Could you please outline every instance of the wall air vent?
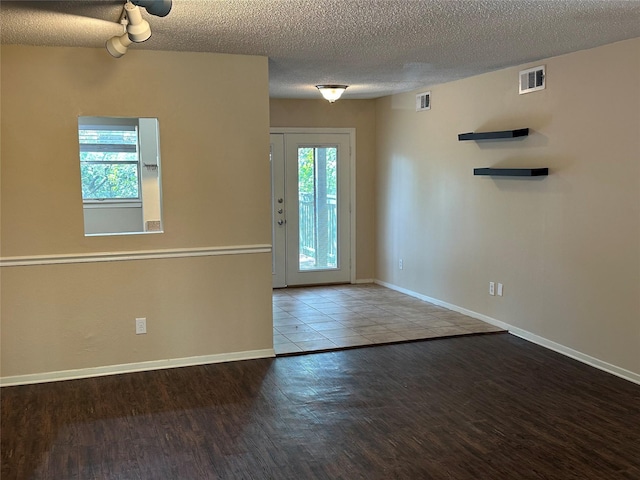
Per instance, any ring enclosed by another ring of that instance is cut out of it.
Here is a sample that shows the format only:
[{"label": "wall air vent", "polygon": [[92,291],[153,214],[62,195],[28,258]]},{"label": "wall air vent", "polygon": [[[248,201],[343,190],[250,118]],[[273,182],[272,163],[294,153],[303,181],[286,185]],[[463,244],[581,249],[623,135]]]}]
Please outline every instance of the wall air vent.
[{"label": "wall air vent", "polygon": [[545,89],[546,80],[545,70],[545,66],[539,66],[528,69],[519,72],[519,93],[523,94]]},{"label": "wall air vent", "polygon": [[431,106],[430,96],[431,91],[422,93],[416,95],[416,111],[421,111],[430,110]]}]

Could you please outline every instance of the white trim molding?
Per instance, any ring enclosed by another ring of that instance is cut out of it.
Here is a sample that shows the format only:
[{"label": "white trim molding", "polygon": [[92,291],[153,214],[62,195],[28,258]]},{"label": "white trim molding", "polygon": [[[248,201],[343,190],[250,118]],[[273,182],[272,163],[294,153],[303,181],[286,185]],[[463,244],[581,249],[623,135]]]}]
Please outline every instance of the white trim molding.
[{"label": "white trim molding", "polygon": [[235,361],[269,358],[275,357],[275,350],[269,349],[227,353],[174,359],[160,360],[126,364],[51,372],[6,377],[0,378],[0,387],[23,385],[105,376],[146,371],[220,363]]},{"label": "white trim molding", "polygon": [[271,253],[271,245],[264,244],[260,245],[246,245],[211,247],[150,250],[111,252],[101,252],[70,254],[0,257],[0,267],[9,267],[43,265],[88,263],[118,261],[124,261],[173,258],[231,255],[240,255],[262,253]]},{"label": "white trim molding", "polygon": [[509,327],[509,333],[516,336],[554,351],[598,369],[640,385],[640,375],[628,370],[621,368],[565,346],[517,327]]},{"label": "white trim molding", "polygon": [[511,334],[518,337],[554,351],[598,369],[640,385],[640,374],[635,373],[626,369],[613,365],[540,336],[520,328],[479,313],[436,299],[423,295],[401,287],[375,279],[374,283],[419,299],[480,320],[495,326],[505,329]]}]

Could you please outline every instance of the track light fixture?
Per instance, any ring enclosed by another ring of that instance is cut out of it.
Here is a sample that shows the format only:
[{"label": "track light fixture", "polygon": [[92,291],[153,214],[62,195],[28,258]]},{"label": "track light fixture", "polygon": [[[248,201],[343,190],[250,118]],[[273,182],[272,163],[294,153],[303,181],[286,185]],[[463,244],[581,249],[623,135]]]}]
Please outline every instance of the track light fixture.
[{"label": "track light fixture", "polygon": [[139,6],[145,8],[148,13],[155,16],[163,17],[167,15],[170,11],[172,7],[172,0],[130,0],[134,5]]},{"label": "track light fixture", "polygon": [[133,42],[129,37],[127,33],[126,33],[121,36],[115,36],[109,39],[106,44],[107,51],[114,57],[119,58],[127,52],[128,48]]},{"label": "track light fixture", "polygon": [[316,85],[323,97],[331,103],[333,103],[341,97],[341,96],[348,87],[347,85]]},{"label": "track light fixture", "polygon": [[151,35],[151,31],[149,23],[143,19],[140,8],[129,1],[124,5],[126,16],[128,20],[128,24],[126,28],[128,35],[132,42],[140,43],[146,41]]},{"label": "track light fixture", "polygon": [[143,42],[150,38],[151,34],[151,29],[149,23],[142,16],[140,7],[145,8],[149,14],[162,17],[166,16],[170,12],[172,5],[172,0],[126,0],[120,22],[123,26],[125,30],[124,34],[120,36],[115,36],[109,39],[106,44],[107,51],[115,58],[119,58],[125,54],[132,43],[138,43]]}]

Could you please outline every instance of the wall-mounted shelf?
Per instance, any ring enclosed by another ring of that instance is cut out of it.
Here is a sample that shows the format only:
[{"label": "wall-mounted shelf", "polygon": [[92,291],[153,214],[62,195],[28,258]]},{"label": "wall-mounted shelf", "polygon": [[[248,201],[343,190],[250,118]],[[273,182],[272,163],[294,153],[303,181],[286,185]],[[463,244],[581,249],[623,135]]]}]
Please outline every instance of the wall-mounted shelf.
[{"label": "wall-mounted shelf", "polygon": [[548,176],[548,168],[516,168],[518,169],[510,168],[476,168],[474,171],[474,175],[492,176],[518,176],[523,177],[544,176]]},{"label": "wall-mounted shelf", "polygon": [[502,131],[486,132],[482,132],[474,133],[474,132],[459,134],[458,141],[473,140],[507,139],[528,136],[529,132],[529,128],[523,128],[525,129],[508,130]]}]

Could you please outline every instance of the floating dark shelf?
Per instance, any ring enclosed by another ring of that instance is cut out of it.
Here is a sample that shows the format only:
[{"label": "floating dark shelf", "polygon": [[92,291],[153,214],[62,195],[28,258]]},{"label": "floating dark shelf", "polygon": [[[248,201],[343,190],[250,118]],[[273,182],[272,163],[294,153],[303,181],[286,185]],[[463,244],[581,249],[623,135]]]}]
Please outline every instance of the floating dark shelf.
[{"label": "floating dark shelf", "polygon": [[548,176],[548,168],[520,168],[516,169],[510,168],[476,168],[474,171],[474,175],[494,176],[522,176],[526,177],[539,176]]},{"label": "floating dark shelf", "polygon": [[529,128],[523,128],[525,129],[508,130],[504,131],[484,132],[472,133],[474,132],[459,134],[458,137],[459,141],[472,140],[506,139],[519,137],[528,136],[529,132]]}]

